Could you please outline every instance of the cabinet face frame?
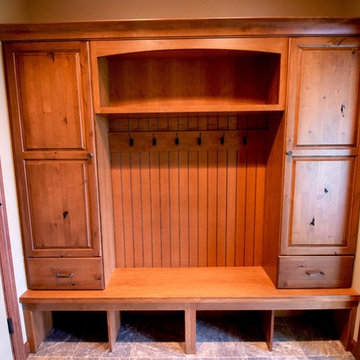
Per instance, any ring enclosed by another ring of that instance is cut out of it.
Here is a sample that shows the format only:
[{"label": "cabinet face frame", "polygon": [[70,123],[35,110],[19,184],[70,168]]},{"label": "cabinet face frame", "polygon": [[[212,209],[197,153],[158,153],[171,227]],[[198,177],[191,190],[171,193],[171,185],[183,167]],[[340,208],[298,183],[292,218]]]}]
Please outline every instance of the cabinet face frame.
[{"label": "cabinet face frame", "polygon": [[[287,118],[286,141],[285,146],[286,150],[285,167],[284,197],[282,217],[281,251],[281,255],[336,255],[354,254],[356,247],[359,213],[359,204],[358,200],[360,193],[360,173],[358,164],[359,148],[359,110],[357,109],[355,115],[354,142],[351,144],[329,144],[325,143],[304,145],[296,144],[298,120],[298,116],[299,92],[301,79],[299,78],[301,53],[302,49],[313,50],[334,50],[332,49],[359,51],[360,45],[360,39],[356,37],[352,38],[337,37],[319,38],[295,38],[290,40],[290,54],[288,90]],[[291,213],[294,201],[292,192],[295,179],[293,177],[293,168],[295,160],[328,160],[349,157],[353,157],[354,161],[354,165],[352,185],[350,191],[349,215],[347,221],[347,236],[345,240],[344,246],[304,246],[298,247],[290,245],[291,229]],[[359,103],[359,98],[357,98],[357,106]],[[358,81],[360,85],[360,78]]]},{"label": "cabinet face frame", "polygon": [[[96,256],[101,255],[98,199],[97,180],[96,157],[94,137],[94,128],[90,84],[88,42],[45,42],[43,43],[26,43],[4,44],[5,67],[7,71],[8,97],[11,129],[14,155],[15,169],[17,177],[17,187],[19,199],[19,207],[24,248],[26,257],[59,257],[68,256],[73,257]],[[48,148],[27,150],[24,146],[24,140],[20,106],[21,98],[18,85],[18,68],[16,64],[16,54],[40,54],[53,53],[73,53],[77,57],[76,70],[79,83],[79,87],[80,121],[82,123],[80,131],[82,145],[78,148]],[[87,211],[91,241],[89,248],[56,248],[44,250],[34,249],[32,245],[32,226],[29,214],[29,203],[25,165],[26,161],[32,160],[49,161],[84,161],[87,181],[85,185],[88,194]]]},{"label": "cabinet face frame", "polygon": [[[183,110],[179,110],[187,104],[184,100],[182,105],[175,105],[175,112],[189,112],[250,111],[282,111],[285,107],[286,75],[287,64],[288,38],[233,38],[203,39],[195,38],[193,39],[165,39],[143,40],[96,41],[92,41],[90,45],[91,53],[91,61],[93,92],[93,97],[95,112],[100,114],[123,113],[128,113],[120,106],[102,106],[101,101],[101,92],[107,85],[106,80],[102,79],[99,73],[98,62],[98,58],[107,56],[140,53],[153,52],[165,50],[178,50],[186,52],[186,50],[238,50],[263,53],[271,53],[280,55],[278,100],[276,104],[241,104],[233,106],[225,105],[221,111],[221,106],[214,106],[203,104],[192,106]],[[138,111],[133,104],[128,112],[144,113],[169,112],[162,104],[160,110],[155,106],[146,106]]]}]

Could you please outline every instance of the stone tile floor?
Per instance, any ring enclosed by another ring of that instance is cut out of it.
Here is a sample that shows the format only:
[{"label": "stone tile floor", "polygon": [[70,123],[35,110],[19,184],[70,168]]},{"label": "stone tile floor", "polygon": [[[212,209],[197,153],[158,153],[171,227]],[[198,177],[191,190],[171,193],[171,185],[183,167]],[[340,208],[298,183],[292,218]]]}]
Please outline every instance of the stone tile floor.
[{"label": "stone tile floor", "polygon": [[354,358],[348,351],[347,353],[335,334],[330,314],[326,311],[317,312],[309,311],[300,316],[292,317],[276,317],[275,322],[274,344],[272,353],[268,351],[257,312],[245,312],[199,313],[197,321],[197,355],[184,355],[184,331],[183,314],[179,312],[135,313],[128,312],[122,314],[122,324],[113,353],[107,351],[107,338],[105,313],[69,312],[54,313],[54,329],[41,345],[37,353],[29,356],[27,360],[69,360],[88,359],[92,360],[109,359],[115,360],[130,359],[156,359],[165,360],[186,358],[207,360],[211,359],[232,360],[239,359],[258,360],[269,359],[273,360],[288,359],[334,360],[339,359],[349,360]]}]

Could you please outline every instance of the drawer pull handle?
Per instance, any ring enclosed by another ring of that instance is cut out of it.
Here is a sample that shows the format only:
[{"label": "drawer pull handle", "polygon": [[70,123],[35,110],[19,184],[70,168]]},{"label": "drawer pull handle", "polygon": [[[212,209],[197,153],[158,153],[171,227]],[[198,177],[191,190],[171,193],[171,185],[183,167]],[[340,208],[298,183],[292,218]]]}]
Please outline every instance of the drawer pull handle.
[{"label": "drawer pull handle", "polygon": [[67,278],[71,279],[74,275],[74,273],[65,273],[57,272],[55,276],[57,277],[55,278]]},{"label": "drawer pull handle", "polygon": [[325,276],[325,273],[323,271],[317,270],[307,270],[306,273],[309,277],[314,278],[321,278]]}]

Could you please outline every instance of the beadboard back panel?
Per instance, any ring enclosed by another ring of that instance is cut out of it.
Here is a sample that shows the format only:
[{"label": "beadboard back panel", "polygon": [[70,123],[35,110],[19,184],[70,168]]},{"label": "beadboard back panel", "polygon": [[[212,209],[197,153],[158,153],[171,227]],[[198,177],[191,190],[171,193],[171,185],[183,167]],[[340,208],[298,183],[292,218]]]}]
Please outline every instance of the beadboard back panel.
[{"label": "beadboard back panel", "polygon": [[112,171],[117,267],[243,266],[260,265],[263,230],[266,140],[266,119],[261,115],[225,117],[122,119],[110,120],[110,144]]}]

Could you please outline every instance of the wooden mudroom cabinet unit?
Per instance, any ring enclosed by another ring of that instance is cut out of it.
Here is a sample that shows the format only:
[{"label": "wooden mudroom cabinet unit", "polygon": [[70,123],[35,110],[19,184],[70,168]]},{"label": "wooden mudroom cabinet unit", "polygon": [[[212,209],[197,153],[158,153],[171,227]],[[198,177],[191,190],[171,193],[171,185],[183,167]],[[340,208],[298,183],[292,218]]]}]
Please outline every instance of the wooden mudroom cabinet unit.
[{"label": "wooden mudroom cabinet unit", "polygon": [[[195,322],[197,310],[260,310],[264,312],[266,339],[271,350],[275,310],[314,309],[342,309],[345,315],[340,327],[340,339],[349,347],[359,296],[351,287],[359,214],[360,176],[358,162],[359,142],[360,21],[356,19],[205,19],[79,23],[40,25],[0,25],[0,38],[3,42],[13,145],[29,291],[22,296],[31,348],[34,352],[51,324],[49,313],[54,310],[107,310],[110,349],[114,343],[120,323],[119,310],[181,310],[185,312],[186,352],[195,352]],[[37,329],[39,321],[45,325]]]},{"label": "wooden mudroom cabinet unit", "polygon": [[93,114],[91,108],[90,78],[88,70],[89,66],[86,43],[82,42],[13,44],[6,48],[6,61],[9,67],[9,97],[11,104],[12,127],[21,215],[23,240],[27,266],[28,282],[30,288],[103,288],[103,274],[101,258],[98,195],[97,190],[96,167],[93,157],[95,149]]}]

